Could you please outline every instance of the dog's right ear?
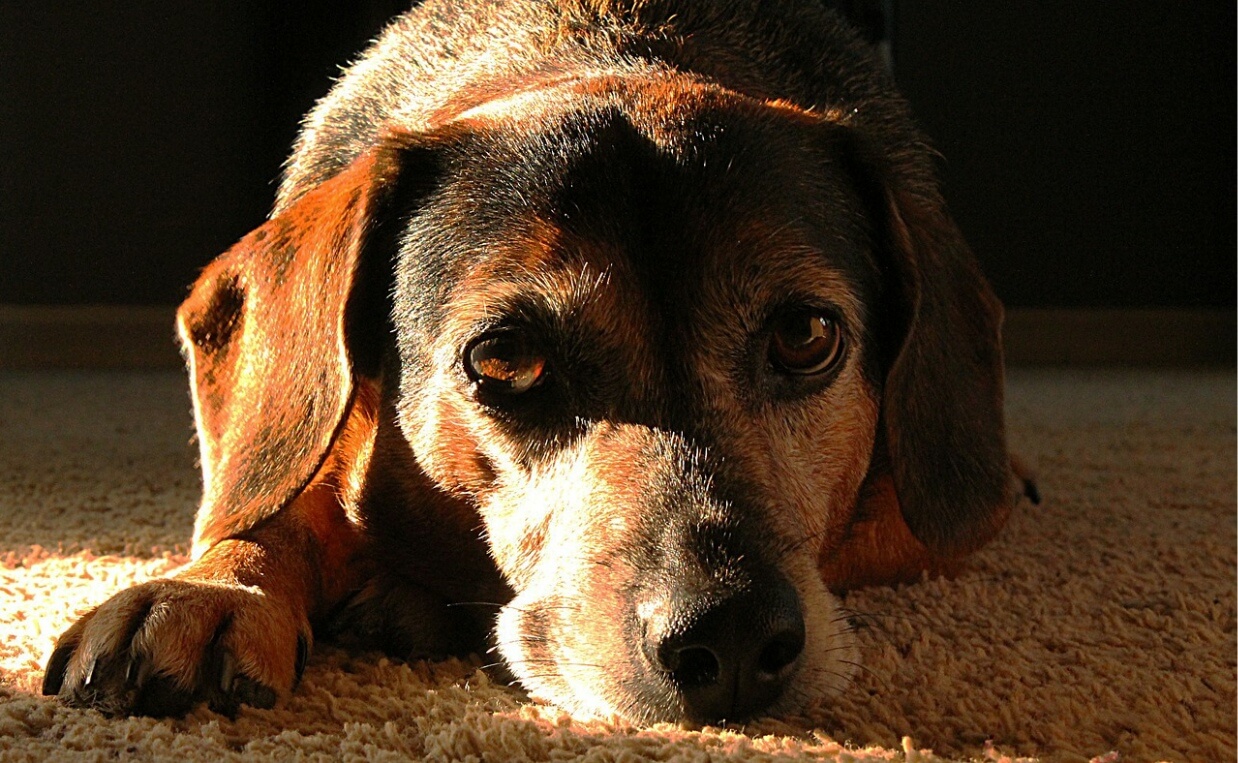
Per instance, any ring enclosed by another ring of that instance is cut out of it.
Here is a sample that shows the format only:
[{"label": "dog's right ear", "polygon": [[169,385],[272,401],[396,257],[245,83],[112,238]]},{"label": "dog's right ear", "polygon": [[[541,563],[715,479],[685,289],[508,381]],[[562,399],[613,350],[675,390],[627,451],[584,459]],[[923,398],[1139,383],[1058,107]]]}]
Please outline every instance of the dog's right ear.
[{"label": "dog's right ear", "polygon": [[968,554],[989,541],[1004,524],[1014,499],[1010,459],[1006,448],[1003,405],[1004,369],[1001,335],[1003,310],[956,225],[939,199],[893,189],[888,194],[888,231],[894,251],[893,264],[905,304],[902,344],[887,374],[883,414],[890,465],[904,520],[915,536],[935,554],[946,557]]},{"label": "dog's right ear", "polygon": [[383,290],[371,283],[390,271],[391,252],[369,252],[399,185],[429,186],[424,176],[433,170],[429,151],[392,139],[355,159],[337,174],[308,191],[209,265],[178,312],[178,328],[188,362],[205,491],[194,530],[194,557],[221,540],[241,534],[286,506],[303,490],[323,464],[344,421],[354,395],[356,374],[377,369],[375,337],[382,336],[383,327],[365,325],[386,318],[374,302]]}]

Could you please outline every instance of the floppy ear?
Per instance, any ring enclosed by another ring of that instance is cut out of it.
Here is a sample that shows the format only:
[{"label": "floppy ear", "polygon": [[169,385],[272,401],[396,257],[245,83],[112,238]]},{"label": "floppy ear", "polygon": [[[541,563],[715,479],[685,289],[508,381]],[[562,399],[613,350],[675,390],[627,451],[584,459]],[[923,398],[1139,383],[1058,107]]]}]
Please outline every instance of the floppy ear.
[{"label": "floppy ear", "polygon": [[1004,524],[1014,497],[1005,437],[1003,403],[1004,376],[1001,337],[1002,306],[985,280],[971,251],[936,193],[919,193],[886,186],[888,264],[894,277],[901,318],[892,332],[895,346],[885,379],[882,411],[890,471],[903,518],[914,536],[934,555],[949,557],[967,554],[987,542]]},{"label": "floppy ear", "polygon": [[377,350],[352,337],[382,331],[360,332],[354,323],[374,316],[377,310],[361,294],[367,275],[363,253],[395,182],[402,151],[387,145],[360,156],[337,175],[319,185],[244,238],[206,268],[178,312],[178,329],[188,362],[205,490],[194,533],[194,557],[221,540],[244,532],[286,506],[313,478],[330,450],[354,394],[354,372],[377,369]]}]

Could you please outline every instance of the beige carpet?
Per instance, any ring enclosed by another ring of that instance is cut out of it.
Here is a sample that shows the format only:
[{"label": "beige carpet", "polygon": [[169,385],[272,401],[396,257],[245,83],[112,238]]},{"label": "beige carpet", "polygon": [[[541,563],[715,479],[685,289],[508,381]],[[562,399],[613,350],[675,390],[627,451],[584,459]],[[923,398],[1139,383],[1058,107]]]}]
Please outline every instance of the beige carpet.
[{"label": "beige carpet", "polygon": [[312,659],[302,687],[287,705],[272,711],[244,711],[234,722],[201,709],[182,721],[110,720],[38,696],[43,664],[54,638],[74,616],[119,588],[168,571],[184,561],[198,485],[189,438],[189,405],[180,375],[156,373],[0,373],[0,760],[407,760],[504,760],[685,761],[813,759],[840,760],[1118,760],[1231,761],[1235,759],[1235,373],[1023,371],[1012,372],[1009,406],[1013,445],[1039,468],[1045,504],[1021,508],[1001,538],[958,580],[852,593],[845,604],[861,614],[859,633],[866,669],[846,696],[803,717],[726,730],[644,729],[574,721],[552,708],[527,704],[515,690],[494,685],[470,663],[411,664],[323,649]]}]

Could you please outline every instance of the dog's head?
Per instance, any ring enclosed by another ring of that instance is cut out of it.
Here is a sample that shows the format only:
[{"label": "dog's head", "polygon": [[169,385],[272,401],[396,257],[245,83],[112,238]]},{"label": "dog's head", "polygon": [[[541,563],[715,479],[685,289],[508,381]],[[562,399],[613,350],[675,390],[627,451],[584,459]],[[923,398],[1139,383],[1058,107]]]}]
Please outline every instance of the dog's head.
[{"label": "dog's head", "polygon": [[1001,409],[1000,310],[933,189],[903,174],[884,146],[842,117],[751,99],[679,76],[616,77],[603,74],[543,84],[456,109],[423,129],[400,131],[303,196],[211,266],[182,310],[182,329],[191,358],[206,485],[195,542],[205,547],[278,511],[310,481],[333,447],[359,378],[380,379],[419,474],[475,511],[494,561],[516,594],[497,619],[497,648],[529,691],[578,710],[640,720],[737,718],[798,708],[844,685],[852,657],[843,619],[819,572],[823,550],[845,548],[849,529],[864,511],[865,485],[891,479],[904,525],[927,553],[951,559],[981,544],[999,527],[1009,500]]}]

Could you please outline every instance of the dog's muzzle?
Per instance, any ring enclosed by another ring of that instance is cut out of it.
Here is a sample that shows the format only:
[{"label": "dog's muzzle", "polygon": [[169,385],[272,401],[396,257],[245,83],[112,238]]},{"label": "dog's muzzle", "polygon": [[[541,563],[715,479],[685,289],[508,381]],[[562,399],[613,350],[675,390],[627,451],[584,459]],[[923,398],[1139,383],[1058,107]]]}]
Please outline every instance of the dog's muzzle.
[{"label": "dog's muzzle", "polygon": [[533,696],[567,705],[582,713],[623,716],[643,723],[687,721],[698,724],[741,721],[783,710],[825,691],[805,686],[806,679],[840,673],[823,661],[836,646],[833,602],[817,578],[812,554],[777,521],[769,499],[715,457],[675,433],[632,425],[596,430],[582,448],[583,454],[526,493],[534,498],[509,513],[522,518],[535,513],[543,495],[561,500],[538,535],[538,554],[511,605],[501,611],[496,633],[505,659]]}]

